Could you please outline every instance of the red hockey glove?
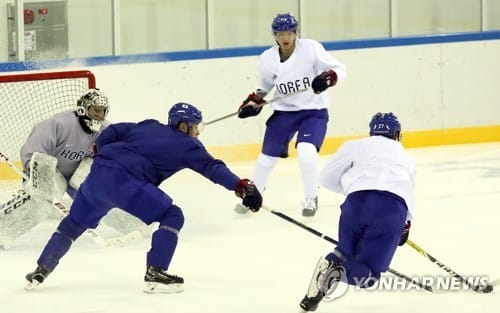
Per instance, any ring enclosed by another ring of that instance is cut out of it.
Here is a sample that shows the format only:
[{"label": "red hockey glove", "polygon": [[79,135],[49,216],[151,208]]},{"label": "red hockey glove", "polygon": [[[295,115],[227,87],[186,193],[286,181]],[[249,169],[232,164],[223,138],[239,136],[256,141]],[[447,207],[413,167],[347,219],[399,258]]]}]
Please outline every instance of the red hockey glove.
[{"label": "red hockey glove", "polygon": [[407,221],[402,233],[401,236],[400,240],[398,245],[401,246],[405,244],[409,237],[409,233],[411,225],[411,221]]},{"label": "red hockey glove", "polygon": [[260,193],[253,182],[248,179],[241,179],[235,188],[235,195],[243,199],[242,204],[246,207],[248,207],[251,211],[256,212],[261,208],[263,199]]},{"label": "red hockey glove", "polygon": [[262,110],[262,106],[265,102],[265,100],[254,92],[248,95],[248,96],[243,102],[240,106],[238,110],[238,117],[241,118],[245,118],[258,115],[261,111]]},{"label": "red hockey glove", "polygon": [[315,93],[318,94],[322,92],[328,88],[334,86],[337,82],[338,78],[336,73],[332,70],[328,70],[323,72],[315,77],[312,82],[312,88]]}]

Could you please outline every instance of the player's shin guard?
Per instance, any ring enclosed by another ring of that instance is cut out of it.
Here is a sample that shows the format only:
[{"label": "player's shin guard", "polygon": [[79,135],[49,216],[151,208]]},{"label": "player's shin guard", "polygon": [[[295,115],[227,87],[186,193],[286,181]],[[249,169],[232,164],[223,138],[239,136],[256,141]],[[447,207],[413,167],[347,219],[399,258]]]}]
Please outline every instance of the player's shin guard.
[{"label": "player's shin guard", "polygon": [[180,277],[168,274],[167,271],[176,248],[178,240],[178,234],[184,223],[184,218],[182,212],[179,207],[173,205],[168,209],[167,213],[161,221],[159,229],[153,233],[151,247],[147,254],[147,270],[144,278],[145,284],[144,292],[149,293],[173,293],[182,291],[184,280]]},{"label": "player's shin guard", "polygon": [[58,227],[57,231],[52,235],[41,254],[37,262],[38,266],[35,271],[25,276],[28,282],[26,289],[31,289],[43,282],[50,272],[52,272],[58,264],[61,258],[67,253],[71,246],[73,241],[77,239],[85,230],[85,228],[79,225],[72,220],[70,216],[68,216],[62,220]]}]

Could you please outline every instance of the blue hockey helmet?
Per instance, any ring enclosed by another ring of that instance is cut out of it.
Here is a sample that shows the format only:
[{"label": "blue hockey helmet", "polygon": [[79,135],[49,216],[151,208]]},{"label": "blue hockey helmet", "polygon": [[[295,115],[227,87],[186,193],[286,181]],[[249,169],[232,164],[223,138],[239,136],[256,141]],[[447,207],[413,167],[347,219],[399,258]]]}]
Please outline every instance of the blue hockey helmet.
[{"label": "blue hockey helmet", "polygon": [[297,30],[298,26],[298,22],[297,21],[293,15],[289,13],[284,13],[286,14],[278,14],[274,19],[272,23],[272,28],[273,32],[278,32],[293,31]]},{"label": "blue hockey helmet", "polygon": [[372,118],[369,124],[370,129],[369,136],[384,136],[392,139],[397,137],[399,141],[401,134],[401,125],[398,119],[392,112],[386,113],[377,112]]},{"label": "blue hockey helmet", "polygon": [[180,102],[175,104],[171,107],[168,113],[168,124],[177,127],[180,122],[184,122],[190,126],[197,125],[201,123],[202,119],[202,115],[201,111],[196,108],[196,107],[192,105],[187,103]]}]

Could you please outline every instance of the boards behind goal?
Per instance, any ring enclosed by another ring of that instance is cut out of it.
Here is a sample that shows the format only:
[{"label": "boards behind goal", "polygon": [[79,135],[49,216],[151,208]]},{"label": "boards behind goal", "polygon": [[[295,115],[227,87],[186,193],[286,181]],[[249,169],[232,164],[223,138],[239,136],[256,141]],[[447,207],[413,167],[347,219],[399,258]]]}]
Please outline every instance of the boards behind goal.
[{"label": "boards behind goal", "polygon": [[[17,167],[22,168],[20,160],[20,148],[30,133],[34,125],[48,118],[57,113],[70,110],[75,110],[77,101],[88,89],[96,87],[95,76],[89,71],[84,70],[80,71],[68,71],[14,74],[0,74],[0,151],[7,156],[15,163]],[[21,188],[21,177],[4,161],[0,159],[0,206],[11,198],[16,191]]]}]

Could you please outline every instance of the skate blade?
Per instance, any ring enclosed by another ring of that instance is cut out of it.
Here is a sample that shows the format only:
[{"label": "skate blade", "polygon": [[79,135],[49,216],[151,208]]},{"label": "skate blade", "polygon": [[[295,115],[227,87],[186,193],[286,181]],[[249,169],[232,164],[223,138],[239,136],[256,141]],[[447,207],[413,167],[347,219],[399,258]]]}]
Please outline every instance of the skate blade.
[{"label": "skate blade", "polygon": [[302,216],[302,222],[305,224],[311,223],[314,219],[314,216]]},{"label": "skate blade", "polygon": [[237,203],[234,208],[234,211],[238,214],[245,214],[249,212],[250,210],[246,207],[240,203]]},{"label": "skate blade", "polygon": [[25,286],[24,287],[25,290],[27,291],[31,291],[35,289],[39,284],[40,286],[40,282],[39,282],[35,280],[31,281],[33,282],[27,282]]},{"label": "skate blade", "polygon": [[169,284],[167,285],[155,282],[146,282],[146,284],[143,290],[144,292],[149,294],[164,293],[170,294],[171,293],[179,293],[183,291],[183,284]]}]

